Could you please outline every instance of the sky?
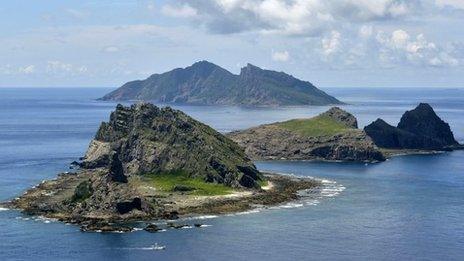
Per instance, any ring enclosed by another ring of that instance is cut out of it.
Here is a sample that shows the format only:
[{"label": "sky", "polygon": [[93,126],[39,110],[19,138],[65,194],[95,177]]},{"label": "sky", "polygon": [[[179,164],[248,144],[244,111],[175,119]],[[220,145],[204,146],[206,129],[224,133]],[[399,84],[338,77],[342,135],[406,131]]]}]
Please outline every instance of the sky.
[{"label": "sky", "polygon": [[189,0],[95,0],[91,1],[33,0],[17,0],[0,2],[0,87],[118,87],[128,81],[145,78],[152,74],[190,65],[197,61],[207,60],[236,73],[248,63],[271,70],[282,71],[321,87],[428,87],[459,88],[464,86],[464,0]]}]

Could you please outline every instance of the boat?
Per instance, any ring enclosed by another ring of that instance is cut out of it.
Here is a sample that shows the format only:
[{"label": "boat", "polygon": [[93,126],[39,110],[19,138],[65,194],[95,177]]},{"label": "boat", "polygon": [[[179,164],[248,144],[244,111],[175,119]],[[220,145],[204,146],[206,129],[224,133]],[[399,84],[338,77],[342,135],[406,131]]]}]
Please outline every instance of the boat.
[{"label": "boat", "polygon": [[166,248],[166,246],[160,245],[158,243],[154,243],[156,244],[152,245],[151,249],[156,250],[165,250]]}]

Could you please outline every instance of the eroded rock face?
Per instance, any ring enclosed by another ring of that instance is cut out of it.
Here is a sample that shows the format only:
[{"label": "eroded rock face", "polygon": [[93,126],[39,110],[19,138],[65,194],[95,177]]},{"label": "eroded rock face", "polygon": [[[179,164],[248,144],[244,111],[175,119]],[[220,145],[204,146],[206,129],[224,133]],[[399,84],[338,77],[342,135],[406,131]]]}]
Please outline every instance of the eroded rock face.
[{"label": "eroded rock face", "polygon": [[[193,177],[200,177],[209,182],[221,183],[233,187],[257,187],[257,181],[260,177],[256,168],[238,145],[221,134],[181,112],[170,108],[159,108],[151,104],[143,103],[128,107],[118,105],[115,111],[111,114],[109,122],[102,123],[94,139],[91,143],[82,166],[88,169],[109,166],[112,181],[126,182],[126,176],[137,175],[147,173],[159,173],[183,170]],[[243,175],[251,176],[252,181],[243,182]],[[256,175],[247,175],[252,172]]]},{"label": "eroded rock face", "polygon": [[331,118],[340,123],[341,123],[350,128],[358,128],[358,125],[357,120],[352,114],[347,112],[343,110],[338,107],[332,107],[332,108],[328,110],[328,111],[321,114],[321,116],[326,116]]},{"label": "eroded rock face", "polygon": [[228,134],[229,137],[245,148],[247,155],[256,160],[288,159],[289,160],[309,160],[314,159],[340,161],[356,161],[367,162],[384,161],[385,159],[383,155],[364,131],[352,127],[357,125],[357,121],[354,116],[338,108],[333,108],[328,111],[320,115],[332,118],[337,122],[342,123],[349,128],[346,131],[333,135],[307,136],[297,132],[282,128],[277,124],[269,124],[256,127],[241,131],[236,131]]},{"label": "eroded rock face", "polygon": [[449,125],[438,117],[430,105],[421,103],[413,110],[404,113],[397,127],[392,126],[381,119],[377,120],[364,128],[367,134],[373,139],[377,146],[384,148],[397,149],[415,149],[436,150],[448,148],[459,145],[450,129]]}]

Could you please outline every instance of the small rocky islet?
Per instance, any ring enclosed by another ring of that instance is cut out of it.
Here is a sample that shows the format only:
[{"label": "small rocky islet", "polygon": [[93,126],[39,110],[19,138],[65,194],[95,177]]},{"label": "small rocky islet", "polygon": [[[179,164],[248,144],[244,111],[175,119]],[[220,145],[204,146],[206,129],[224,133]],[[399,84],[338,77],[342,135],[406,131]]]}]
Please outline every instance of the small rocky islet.
[{"label": "small rocky islet", "polygon": [[[298,191],[315,188],[321,184],[314,180],[275,175],[259,172],[240,146],[231,140],[210,127],[195,120],[182,112],[168,107],[160,108],[148,103],[141,103],[127,107],[119,105],[111,114],[109,122],[102,123],[75,173],[61,173],[56,179],[45,181],[27,191],[21,196],[3,205],[21,210],[26,214],[42,216],[80,225],[83,231],[131,231],[130,227],[121,224],[133,221],[171,220],[183,216],[207,214],[221,214],[245,211],[260,205],[273,205],[299,199]],[[156,231],[153,225],[146,230]]]}]

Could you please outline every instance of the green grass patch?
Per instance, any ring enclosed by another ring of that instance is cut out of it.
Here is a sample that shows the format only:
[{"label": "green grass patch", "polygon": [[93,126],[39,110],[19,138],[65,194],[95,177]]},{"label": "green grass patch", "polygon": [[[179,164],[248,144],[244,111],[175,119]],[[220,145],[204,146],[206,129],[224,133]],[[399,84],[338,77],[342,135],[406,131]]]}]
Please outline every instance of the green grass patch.
[{"label": "green grass patch", "polygon": [[262,188],[267,186],[268,184],[268,180],[262,179],[263,180],[258,180],[258,185]]},{"label": "green grass patch", "polygon": [[188,176],[186,172],[182,171],[170,171],[172,172],[157,173],[145,175],[145,180],[152,186],[158,189],[163,192],[175,192],[174,188],[177,187],[177,188],[182,187],[191,188],[191,191],[184,191],[183,193],[194,195],[204,196],[223,195],[229,194],[233,191],[231,188],[222,184],[210,183],[206,182],[200,178],[192,178]]},{"label": "green grass patch", "polygon": [[276,125],[283,128],[293,131],[297,132],[305,136],[331,136],[337,134],[342,133],[350,129],[345,125],[334,120],[329,117],[323,116],[319,116],[309,119],[298,119],[290,120],[285,122],[277,123]]}]

